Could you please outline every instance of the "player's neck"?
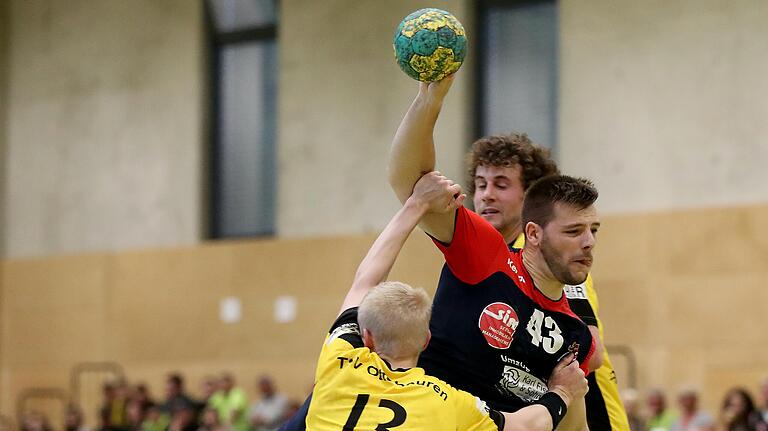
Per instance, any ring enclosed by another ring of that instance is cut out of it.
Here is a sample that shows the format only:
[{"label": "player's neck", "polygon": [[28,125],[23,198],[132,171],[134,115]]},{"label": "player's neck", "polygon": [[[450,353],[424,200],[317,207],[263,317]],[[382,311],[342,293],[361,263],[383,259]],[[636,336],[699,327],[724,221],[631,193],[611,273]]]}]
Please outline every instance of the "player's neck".
[{"label": "player's neck", "polygon": [[522,232],[521,225],[519,224],[511,225],[500,231],[500,232],[504,238],[506,244],[513,244],[515,242]]},{"label": "player's neck", "polygon": [[546,297],[552,300],[558,300],[562,297],[564,284],[554,277],[540,252],[529,247],[524,247],[522,251],[523,259],[523,264],[530,275],[537,289],[541,291]]},{"label": "player's neck", "polygon": [[394,358],[387,356],[379,354],[389,365],[391,369],[395,370],[398,369],[409,369],[417,366],[418,356],[414,357],[400,358]]}]

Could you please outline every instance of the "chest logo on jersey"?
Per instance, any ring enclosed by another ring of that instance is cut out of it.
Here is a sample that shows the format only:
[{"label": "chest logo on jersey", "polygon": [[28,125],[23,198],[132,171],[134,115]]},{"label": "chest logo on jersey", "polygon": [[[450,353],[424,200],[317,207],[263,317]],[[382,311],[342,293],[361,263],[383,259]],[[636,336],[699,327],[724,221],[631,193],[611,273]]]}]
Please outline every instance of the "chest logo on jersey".
[{"label": "chest logo on jersey", "polygon": [[479,328],[483,336],[490,346],[499,349],[507,349],[511,344],[514,334],[519,323],[518,315],[510,305],[500,302],[495,302],[485,307],[482,312],[479,318]]}]

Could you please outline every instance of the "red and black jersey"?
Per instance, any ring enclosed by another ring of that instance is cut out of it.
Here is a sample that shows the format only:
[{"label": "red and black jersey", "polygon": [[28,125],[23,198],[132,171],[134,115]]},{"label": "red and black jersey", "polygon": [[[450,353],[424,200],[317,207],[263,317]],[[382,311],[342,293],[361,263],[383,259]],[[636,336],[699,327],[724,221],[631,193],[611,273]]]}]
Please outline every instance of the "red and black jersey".
[{"label": "red and black jersey", "polygon": [[483,399],[493,408],[502,411],[515,411],[539,399],[547,390],[547,381],[558,361],[570,351],[577,350],[582,369],[588,374],[588,361],[594,350],[594,342],[587,327],[570,309],[565,295],[555,302],[538,290],[523,265],[520,249],[509,250],[501,234],[480,216],[462,207],[457,210],[454,235],[450,246],[434,241],[447,259],[435,295],[430,326],[432,337],[427,349],[421,355],[419,363],[427,372]]}]

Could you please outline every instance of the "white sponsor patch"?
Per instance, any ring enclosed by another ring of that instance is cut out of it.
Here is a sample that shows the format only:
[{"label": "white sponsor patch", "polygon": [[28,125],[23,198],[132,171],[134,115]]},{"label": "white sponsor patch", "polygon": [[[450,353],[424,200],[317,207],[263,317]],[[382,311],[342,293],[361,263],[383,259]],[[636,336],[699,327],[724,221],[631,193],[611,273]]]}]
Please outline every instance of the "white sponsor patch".
[{"label": "white sponsor patch", "polygon": [[583,299],[587,300],[588,299],[586,287],[585,283],[578,285],[564,285],[564,291],[566,298],[571,299]]},{"label": "white sponsor patch", "polygon": [[533,402],[541,398],[548,390],[546,384],[541,380],[529,373],[519,368],[512,366],[505,366],[501,379],[497,386],[500,392],[506,395],[514,395],[526,402]]},{"label": "white sponsor patch", "polygon": [[357,323],[347,323],[341,325],[332,331],[328,339],[326,344],[331,344],[329,343],[342,335],[347,334],[351,334],[360,335],[359,327]]}]

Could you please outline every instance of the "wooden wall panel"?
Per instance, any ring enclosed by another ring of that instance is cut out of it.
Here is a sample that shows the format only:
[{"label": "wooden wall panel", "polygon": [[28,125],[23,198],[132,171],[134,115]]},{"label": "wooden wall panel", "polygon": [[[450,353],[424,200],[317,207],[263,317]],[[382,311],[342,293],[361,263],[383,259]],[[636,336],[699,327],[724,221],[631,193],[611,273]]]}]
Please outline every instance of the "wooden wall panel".
[{"label": "wooden wall panel", "polygon": [[[122,363],[131,381],[149,382],[156,396],[162,396],[162,380],[167,372],[177,370],[186,374],[191,392],[196,393],[203,376],[231,370],[246,389],[255,396],[254,380],[264,372],[276,376],[281,388],[299,399],[309,391],[320,343],[352,279],[356,266],[374,239],[374,235],[306,240],[238,241],[183,248],[31,260],[6,260],[2,264],[0,387],[0,413],[12,412],[17,391],[27,386],[67,386],[70,367],[79,361],[112,360]],[[714,409],[726,388],[738,384],[753,388],[762,373],[768,373],[768,340],[764,316],[768,302],[768,206],[686,211],[671,213],[605,217],[598,245],[594,275],[608,344],[630,346],[638,360],[639,389],[660,385],[672,391],[689,382],[705,389],[704,404]],[[434,292],[442,258],[424,234],[418,233],[409,240],[390,278],[402,280]],[[289,323],[277,323],[273,317],[274,300],[284,294],[298,298],[298,319]],[[230,295],[242,300],[243,314],[240,322],[228,325],[219,319],[219,300]],[[623,387],[627,381],[628,363],[618,355],[614,358]]]}]

